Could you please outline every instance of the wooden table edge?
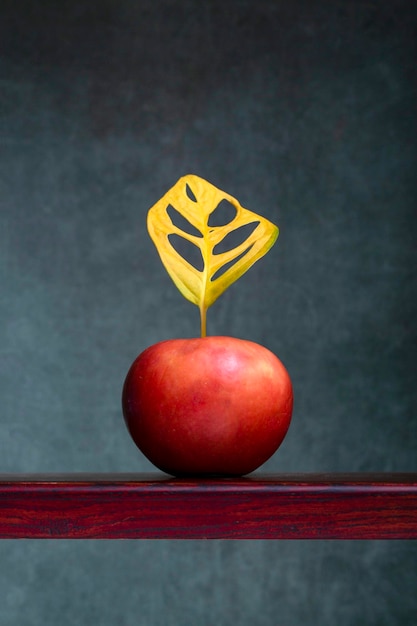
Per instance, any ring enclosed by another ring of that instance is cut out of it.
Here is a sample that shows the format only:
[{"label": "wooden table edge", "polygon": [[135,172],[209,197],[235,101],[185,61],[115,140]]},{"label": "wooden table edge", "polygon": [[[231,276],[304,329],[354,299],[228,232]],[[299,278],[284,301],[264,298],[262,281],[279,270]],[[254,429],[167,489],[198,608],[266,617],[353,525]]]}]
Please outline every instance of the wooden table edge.
[{"label": "wooden table edge", "polygon": [[0,539],[42,538],[81,539],[417,539],[417,473],[269,474],[256,473],[242,478],[172,478],[161,473],[149,474],[111,474],[76,473],[72,474],[0,474]]}]

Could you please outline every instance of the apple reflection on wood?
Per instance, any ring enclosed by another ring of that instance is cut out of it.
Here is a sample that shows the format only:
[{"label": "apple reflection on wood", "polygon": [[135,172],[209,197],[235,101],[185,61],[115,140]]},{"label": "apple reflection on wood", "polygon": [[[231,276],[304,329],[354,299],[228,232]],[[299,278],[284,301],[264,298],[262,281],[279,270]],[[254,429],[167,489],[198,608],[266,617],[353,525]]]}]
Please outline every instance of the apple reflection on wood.
[{"label": "apple reflection on wood", "polygon": [[[291,380],[283,364],[270,350],[254,342],[227,336],[206,336],[206,311],[225,290],[271,248],[278,235],[278,228],[268,220],[242,207],[236,199],[198,176],[188,175],[183,177],[149,210],[147,224],[149,233],[166,269],[183,296],[200,308],[201,337],[189,339],[174,339],[153,344],[138,356],[129,370],[123,386],[122,403],[124,418],[131,437],[141,451],[156,467],[169,474],[179,476],[239,476],[252,472],[270,458],[282,443],[290,424],[293,405],[293,394]],[[216,210],[225,202],[233,206],[233,217],[225,223],[215,223]],[[195,261],[191,261],[178,242],[193,248]],[[236,236],[244,239],[236,244]]]}]

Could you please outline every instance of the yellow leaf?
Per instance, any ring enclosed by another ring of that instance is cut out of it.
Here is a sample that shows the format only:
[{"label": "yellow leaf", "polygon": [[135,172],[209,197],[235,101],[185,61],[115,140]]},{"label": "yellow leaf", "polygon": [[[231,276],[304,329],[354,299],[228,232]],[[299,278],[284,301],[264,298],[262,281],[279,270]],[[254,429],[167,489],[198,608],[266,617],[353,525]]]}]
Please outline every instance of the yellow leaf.
[{"label": "yellow leaf", "polygon": [[[278,228],[268,220],[242,207],[236,199],[196,175],[185,175],[149,210],[147,224],[149,233],[157,249],[165,268],[184,297],[199,307],[201,315],[201,335],[205,335],[206,311],[228,287],[241,276],[272,247],[279,233]],[[234,206],[235,216],[225,225],[210,225],[210,218],[223,200]],[[196,252],[196,257],[201,260],[200,267],[185,256],[182,248],[174,245],[175,238]],[[233,234],[237,236],[242,230],[245,237],[244,241],[235,242],[228,246],[226,237],[233,238]]]}]

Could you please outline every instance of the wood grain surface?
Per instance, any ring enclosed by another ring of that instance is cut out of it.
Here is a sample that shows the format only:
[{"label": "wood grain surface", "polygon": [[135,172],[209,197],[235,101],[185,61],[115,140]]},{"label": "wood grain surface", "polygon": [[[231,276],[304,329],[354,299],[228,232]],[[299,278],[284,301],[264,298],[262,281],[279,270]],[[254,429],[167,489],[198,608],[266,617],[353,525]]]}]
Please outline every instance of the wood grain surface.
[{"label": "wood grain surface", "polygon": [[243,478],[183,479],[157,474],[142,475],[132,474],[71,474],[67,475],[0,475],[0,539],[41,538],[112,539],[417,539],[417,474],[271,475],[254,474]]}]

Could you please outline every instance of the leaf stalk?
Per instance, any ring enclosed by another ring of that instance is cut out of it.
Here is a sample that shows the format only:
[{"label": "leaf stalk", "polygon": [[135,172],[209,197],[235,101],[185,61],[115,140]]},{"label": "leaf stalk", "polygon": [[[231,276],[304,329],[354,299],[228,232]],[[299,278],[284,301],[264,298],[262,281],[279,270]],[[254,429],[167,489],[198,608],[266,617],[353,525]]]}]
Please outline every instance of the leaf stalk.
[{"label": "leaf stalk", "polygon": [[202,338],[206,337],[207,331],[207,320],[206,322],[207,314],[207,307],[203,304],[201,304],[200,309],[201,330],[201,336]]}]

